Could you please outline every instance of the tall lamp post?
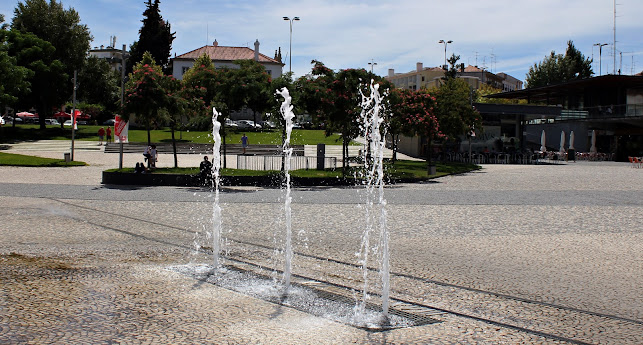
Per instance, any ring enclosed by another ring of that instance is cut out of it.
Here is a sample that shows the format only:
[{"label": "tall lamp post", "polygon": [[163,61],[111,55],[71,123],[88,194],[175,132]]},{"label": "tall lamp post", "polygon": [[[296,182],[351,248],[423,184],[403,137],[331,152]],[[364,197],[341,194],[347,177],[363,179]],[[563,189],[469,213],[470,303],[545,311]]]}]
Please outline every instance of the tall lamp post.
[{"label": "tall lamp post", "polygon": [[291,74],[292,70],[292,31],[293,21],[298,21],[301,19],[298,17],[293,17],[291,20],[289,17],[285,17],[284,15],[283,20],[291,22],[290,23],[290,37],[289,56],[289,71]]},{"label": "tall lamp post", "polygon": [[596,43],[592,46],[599,46],[599,76],[603,75],[602,74],[602,47],[608,45],[607,43]]},{"label": "tall lamp post", "polygon": [[444,41],[446,40],[441,40],[437,43],[441,43],[444,44],[444,52],[445,50],[444,57],[444,64],[446,67],[447,63],[447,45],[454,42],[452,40]]},{"label": "tall lamp post", "polygon": [[373,74],[373,69],[375,65],[377,65],[376,61],[375,63],[373,59],[370,60],[372,61],[367,64],[369,65],[371,70],[371,74]]}]

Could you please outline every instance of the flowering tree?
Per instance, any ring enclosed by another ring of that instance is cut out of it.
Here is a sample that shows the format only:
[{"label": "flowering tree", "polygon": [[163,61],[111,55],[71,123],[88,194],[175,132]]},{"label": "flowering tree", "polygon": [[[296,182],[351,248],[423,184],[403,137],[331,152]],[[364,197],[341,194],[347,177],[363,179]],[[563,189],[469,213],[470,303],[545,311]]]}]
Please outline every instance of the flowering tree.
[{"label": "flowering tree", "polygon": [[430,169],[431,163],[431,148],[432,140],[445,137],[440,131],[440,127],[437,119],[434,113],[434,109],[436,104],[436,98],[431,95],[425,90],[413,91],[415,90],[405,90],[397,89],[396,92],[400,100],[396,107],[392,108],[393,116],[400,120],[400,128],[403,132],[420,136],[426,140],[427,146],[425,153],[427,157],[428,169]]},{"label": "flowering tree", "polygon": [[137,115],[137,120],[145,124],[147,130],[148,146],[151,142],[150,133],[151,124],[159,119],[159,111],[167,107],[168,101],[167,92],[161,67],[156,64],[149,53],[145,53],[143,57],[142,61],[135,66],[134,70],[131,74],[125,90],[124,109],[123,115],[124,120],[128,120],[131,114]]},{"label": "flowering tree", "polygon": [[311,77],[303,77],[298,80],[298,87],[302,92],[306,109],[313,117],[314,121],[323,123],[327,136],[338,131],[343,139],[343,148],[342,152],[344,173],[347,167],[348,144],[360,134],[359,120],[361,96],[359,90],[370,82],[370,75],[365,69],[345,69],[336,73],[319,61],[313,60],[313,66]]}]

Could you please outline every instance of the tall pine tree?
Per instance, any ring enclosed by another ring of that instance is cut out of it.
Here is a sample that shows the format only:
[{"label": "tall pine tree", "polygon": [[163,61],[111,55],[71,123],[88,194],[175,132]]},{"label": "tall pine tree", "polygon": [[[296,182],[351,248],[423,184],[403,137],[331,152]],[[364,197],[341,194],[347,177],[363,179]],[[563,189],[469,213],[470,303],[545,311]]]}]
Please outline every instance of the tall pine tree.
[{"label": "tall pine tree", "polygon": [[557,54],[553,51],[541,62],[532,66],[529,70],[525,80],[528,88],[532,88],[562,83],[570,81],[588,78],[593,75],[593,71],[591,67],[592,60],[589,58],[585,58],[583,54],[575,48],[572,41],[568,41],[568,46],[565,55]]},{"label": "tall pine tree", "polygon": [[169,61],[172,47],[172,43],[175,38],[175,32],[172,32],[170,23],[164,20],[161,16],[159,6],[161,0],[148,0],[146,4],[147,8],[143,13],[144,19],[142,20],[143,24],[139,32],[139,40],[131,45],[130,50],[130,57],[128,61],[128,74],[135,64],[141,61],[144,53],[149,52],[157,64],[167,73],[169,68]]}]

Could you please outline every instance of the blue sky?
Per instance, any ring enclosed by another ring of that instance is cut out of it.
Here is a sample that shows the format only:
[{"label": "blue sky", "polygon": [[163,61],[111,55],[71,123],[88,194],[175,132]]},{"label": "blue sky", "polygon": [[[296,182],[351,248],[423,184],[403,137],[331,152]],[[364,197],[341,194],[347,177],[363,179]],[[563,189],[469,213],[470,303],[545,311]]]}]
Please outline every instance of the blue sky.
[{"label": "blue sky", "polygon": [[[505,72],[523,81],[530,66],[540,61],[553,50],[563,54],[569,39],[587,57],[595,56],[594,71],[598,75],[600,59],[603,75],[614,70],[613,46],[614,0],[431,0],[362,1],[344,0],[252,0],[197,1],[193,0],[161,0],[161,16],[169,21],[176,34],[172,53],[182,54],[217,40],[223,46],[252,46],[257,38],[261,43],[260,52],[272,57],[280,46],[286,64],[289,56],[289,23],[283,20],[283,16],[298,16],[302,19],[293,25],[292,50],[292,69],[297,77],[309,73],[312,59],[320,60],[332,69],[355,68],[370,68],[368,62],[375,62],[374,73],[385,76],[391,67],[398,73],[414,70],[417,62],[422,62],[426,68],[444,63],[444,45],[437,43],[441,39],[454,41],[446,47],[448,55],[455,53],[466,64],[484,66],[494,72]],[[145,0],[62,0],[64,8],[72,7],[79,12],[82,23],[88,26],[94,38],[92,46],[108,45],[110,36],[117,36],[117,47],[137,41]],[[616,9],[616,69],[621,68],[624,75],[643,71],[643,0],[619,0]],[[10,23],[17,0],[3,0],[0,4],[0,11]],[[603,49],[601,59],[595,43],[609,43]]]}]

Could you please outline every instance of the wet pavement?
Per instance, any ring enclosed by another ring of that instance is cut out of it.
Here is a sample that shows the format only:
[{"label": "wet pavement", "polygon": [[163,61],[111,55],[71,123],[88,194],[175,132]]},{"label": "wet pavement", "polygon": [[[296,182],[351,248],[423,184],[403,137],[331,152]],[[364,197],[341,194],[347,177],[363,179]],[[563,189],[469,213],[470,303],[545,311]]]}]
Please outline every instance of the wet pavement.
[{"label": "wet pavement", "polygon": [[[560,344],[643,344],[643,234],[641,223],[643,211],[643,172],[624,163],[590,162],[537,166],[485,165],[482,171],[438,179],[428,183],[390,186],[385,190],[391,243],[391,307],[421,313],[429,311],[433,323],[381,332],[371,332],[213,285],[172,269],[212,262],[208,251],[195,251],[195,243],[207,248],[204,232],[211,227],[212,195],[206,190],[194,188],[105,186],[94,174],[112,163],[113,156],[99,152],[79,153],[91,166],[61,169],[1,168],[0,187],[0,343],[5,344],[311,344]],[[363,194],[360,188],[302,188],[293,190],[294,273],[298,278],[344,288],[346,296],[355,296],[363,281],[357,261],[364,221]],[[276,278],[282,266],[283,230],[283,196],[280,190],[230,186],[222,191],[225,264],[234,267],[251,265]],[[83,177],[80,182],[64,177],[70,174]],[[368,279],[376,283],[378,274],[372,271]],[[373,303],[379,302],[373,287]]]}]

